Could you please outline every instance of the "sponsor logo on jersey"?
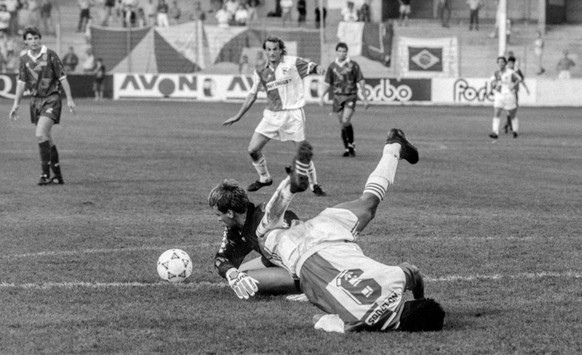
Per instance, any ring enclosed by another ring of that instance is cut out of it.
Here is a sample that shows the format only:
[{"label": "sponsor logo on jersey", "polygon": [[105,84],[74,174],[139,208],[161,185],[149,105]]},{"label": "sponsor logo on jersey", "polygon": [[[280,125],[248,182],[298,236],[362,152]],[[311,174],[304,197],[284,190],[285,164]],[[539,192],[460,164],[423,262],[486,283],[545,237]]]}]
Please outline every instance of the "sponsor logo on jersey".
[{"label": "sponsor logo on jersey", "polygon": [[287,79],[283,79],[270,82],[266,83],[266,87],[267,91],[269,91],[277,89],[277,88],[285,86],[291,83],[291,78],[285,78]]},{"label": "sponsor logo on jersey", "polygon": [[392,313],[390,310],[393,304],[397,303],[401,298],[400,294],[394,292],[383,300],[370,314],[365,321],[367,325],[372,325],[379,321],[385,313],[389,312]]}]

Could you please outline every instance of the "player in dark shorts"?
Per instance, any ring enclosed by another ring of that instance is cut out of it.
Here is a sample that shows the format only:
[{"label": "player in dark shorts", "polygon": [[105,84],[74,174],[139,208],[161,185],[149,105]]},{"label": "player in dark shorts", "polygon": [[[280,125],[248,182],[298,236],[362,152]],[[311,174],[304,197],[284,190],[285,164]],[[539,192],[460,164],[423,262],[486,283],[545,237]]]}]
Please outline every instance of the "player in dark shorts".
[{"label": "player in dark shorts", "polygon": [[358,98],[358,84],[362,92],[364,103],[364,108],[367,109],[368,105],[367,96],[365,92],[365,79],[358,64],[347,57],[348,49],[347,44],[341,42],[336,45],[337,59],[330,64],[325,77],[323,89],[320,101],[320,105],[325,105],[325,95],[330,89],[333,94],[333,112],[337,114],[341,127],[341,135],[345,150],[342,157],[354,157],[356,153],[354,139],[354,133],[351,118],[355,109]]},{"label": "player in dark shorts", "polygon": [[[17,86],[13,106],[10,112],[10,118],[14,120],[18,118],[19,105],[25,90],[29,91],[31,96],[30,107],[31,122],[36,126],[36,136],[38,140],[42,172],[38,185],[64,184],[59,161],[59,155],[51,135],[52,126],[60,123],[61,109],[61,87],[67,97],[67,105],[70,111],[74,112],[76,106],[73,100],[70,87],[66,77],[63,65],[56,53],[41,44],[41,33],[36,27],[27,27],[24,31],[23,36],[24,42],[28,49],[20,58],[20,63]],[[51,180],[50,175],[51,168],[54,175]]]}]

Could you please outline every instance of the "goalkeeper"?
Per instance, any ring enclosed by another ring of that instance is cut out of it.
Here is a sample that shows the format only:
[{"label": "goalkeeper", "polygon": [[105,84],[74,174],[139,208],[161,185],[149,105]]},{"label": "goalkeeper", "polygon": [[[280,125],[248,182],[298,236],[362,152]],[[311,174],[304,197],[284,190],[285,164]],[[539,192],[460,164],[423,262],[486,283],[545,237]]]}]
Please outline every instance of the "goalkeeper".
[{"label": "goalkeeper", "polygon": [[[299,283],[292,279],[286,270],[275,266],[263,256],[251,260],[243,264],[245,257],[254,250],[259,253],[261,252],[256,234],[256,229],[264,215],[265,203],[255,205],[250,201],[246,192],[235,180],[225,180],[211,190],[208,199],[209,203],[218,219],[225,226],[222,243],[214,259],[214,267],[220,276],[227,279],[231,287],[240,299],[247,299],[257,292],[270,294],[299,293]],[[284,224],[289,225],[292,219],[299,219],[294,212],[286,211],[284,215]]]}]

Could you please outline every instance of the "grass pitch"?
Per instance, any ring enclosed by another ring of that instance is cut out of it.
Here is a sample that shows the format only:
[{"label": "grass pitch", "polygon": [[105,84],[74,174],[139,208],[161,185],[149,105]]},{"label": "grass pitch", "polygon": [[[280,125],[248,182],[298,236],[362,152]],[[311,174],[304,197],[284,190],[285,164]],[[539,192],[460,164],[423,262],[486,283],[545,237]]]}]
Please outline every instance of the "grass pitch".
[{"label": "grass pitch", "polygon": [[[0,305],[0,353],[184,353],[207,354],[392,354],[573,354],[582,352],[582,221],[582,147],[579,110],[567,108],[521,108],[519,113],[522,134],[517,140],[505,134],[493,142],[488,137],[493,109],[476,107],[421,107],[379,106],[357,111],[354,120],[358,156],[343,159],[337,119],[318,106],[307,106],[308,138],[313,143],[319,181],[330,196],[321,199],[308,192],[297,196],[291,206],[303,219],[316,215],[321,209],[359,196],[369,173],[377,164],[388,128],[399,126],[420,149],[420,161],[415,167],[401,161],[394,186],[359,241],[366,254],[389,265],[406,261],[418,265],[427,278],[426,293],[442,303],[447,313],[443,333],[376,333],[330,334],[314,330],[310,318],[320,311],[310,304],[287,302],[283,296],[261,296],[241,302],[213,270],[212,260],[221,240],[222,229],[206,202],[208,191],[223,178],[235,178],[245,186],[257,177],[245,150],[264,105],[259,103],[239,122],[228,128],[220,124],[238,110],[239,104],[160,102],[97,102],[80,100],[78,115],[64,114],[63,123],[53,129],[66,182],[65,186],[36,187],[39,174],[38,149],[24,106],[19,122],[0,120]],[[162,282],[156,274],[156,257],[169,248],[183,248],[195,262],[193,275],[182,286]],[[265,150],[270,170],[277,183],[284,177],[284,166],[290,164],[294,149],[291,143],[270,142]],[[276,184],[249,195],[256,202],[267,201]],[[0,108],[7,116],[11,102],[2,101]]]}]

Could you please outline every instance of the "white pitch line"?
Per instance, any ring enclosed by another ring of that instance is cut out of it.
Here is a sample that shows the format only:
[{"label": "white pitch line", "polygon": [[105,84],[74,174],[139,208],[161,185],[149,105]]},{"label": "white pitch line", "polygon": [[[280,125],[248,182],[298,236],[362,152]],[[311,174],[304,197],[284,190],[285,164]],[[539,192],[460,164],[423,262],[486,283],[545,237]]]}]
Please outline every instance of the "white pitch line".
[{"label": "white pitch line", "polygon": [[[11,283],[0,283],[0,290],[5,289],[37,289],[41,290],[59,288],[90,288],[94,289],[117,288],[135,288],[158,287],[181,287],[190,289],[207,288],[223,288],[228,287],[228,283],[216,283],[205,281],[201,282],[192,282],[173,284],[166,282],[147,283],[139,282],[114,282],[110,283],[102,282],[60,282],[34,283],[19,284]],[[553,272],[523,273],[512,275],[492,274],[494,275],[453,275],[438,277],[424,277],[425,281],[430,282],[468,282],[482,280],[488,280],[495,281],[505,279],[534,279],[549,278],[565,278],[582,279],[582,272],[565,271],[567,272]]]}]

